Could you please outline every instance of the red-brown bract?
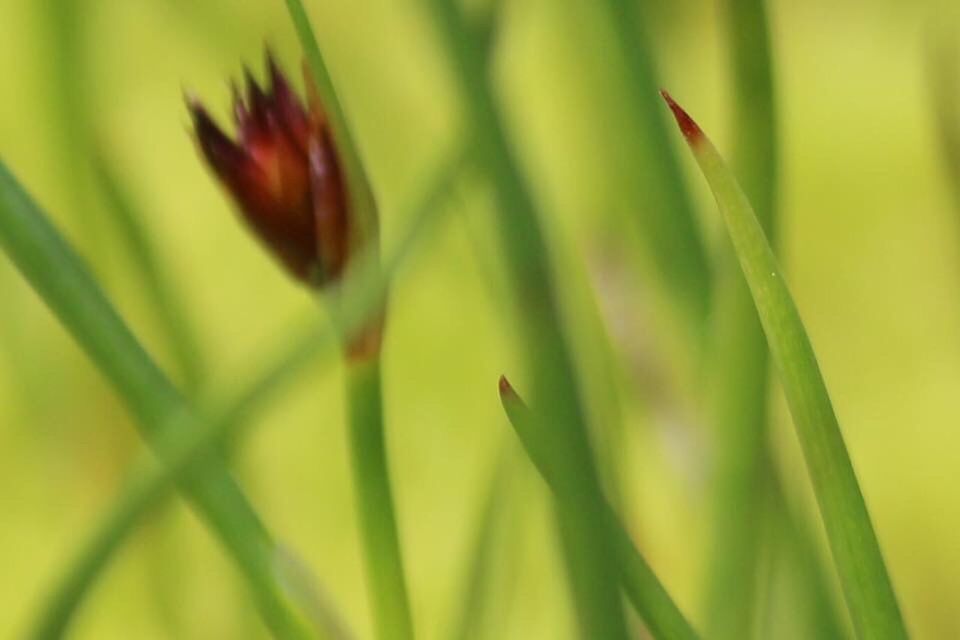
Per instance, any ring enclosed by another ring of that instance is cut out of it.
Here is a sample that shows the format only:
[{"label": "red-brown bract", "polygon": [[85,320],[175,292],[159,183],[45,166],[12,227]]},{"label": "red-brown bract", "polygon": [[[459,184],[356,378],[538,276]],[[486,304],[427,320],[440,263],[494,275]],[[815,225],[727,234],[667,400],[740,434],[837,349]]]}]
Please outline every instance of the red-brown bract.
[{"label": "red-brown bract", "polygon": [[268,52],[269,87],[266,93],[246,70],[246,100],[234,84],[233,110],[238,139],[233,140],[220,129],[203,106],[193,97],[187,99],[199,148],[207,162],[233,199],[246,222],[267,247],[297,279],[312,286],[322,286],[341,276],[347,261],[351,239],[349,200],[329,125],[307,77],[309,104],[305,107]]}]

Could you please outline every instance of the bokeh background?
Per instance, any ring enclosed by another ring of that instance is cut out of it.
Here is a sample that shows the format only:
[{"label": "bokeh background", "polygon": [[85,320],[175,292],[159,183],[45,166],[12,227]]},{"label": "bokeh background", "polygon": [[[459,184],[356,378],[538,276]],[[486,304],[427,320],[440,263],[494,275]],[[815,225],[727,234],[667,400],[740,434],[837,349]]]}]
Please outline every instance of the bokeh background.
[{"label": "bokeh background", "polygon": [[[960,637],[960,217],[937,137],[928,64],[932,41],[960,38],[946,3],[773,0],[770,7],[781,141],[781,244],[785,271],[818,354],[910,628],[918,639]],[[248,63],[261,78],[264,43],[298,77],[300,52],[282,2],[222,0],[0,0],[0,155],[88,258],[118,307],[158,359],[175,369],[164,335],[132,271],[89,172],[91,153],[108,159],[134,198],[199,338],[205,394],[226,394],[254,373],[298,321],[318,313],[315,303],[280,271],[242,229],[194,150],[181,91],[189,87],[226,122],[230,80]],[[587,0],[504,2],[495,68],[510,129],[570,280],[570,298],[581,300],[589,283],[615,355],[607,395],[623,415],[623,497],[633,534],[681,606],[698,620],[709,520],[709,438],[696,379],[676,364],[689,356],[668,339],[670,317],[656,304],[629,213],[619,206],[617,177],[604,160],[619,135],[601,90],[604,75],[595,44],[604,38]],[[496,398],[496,378],[506,370],[522,390],[527,383],[513,350],[504,290],[485,220],[490,216],[485,190],[466,185],[402,272],[391,300],[385,373],[389,448],[416,624],[423,638],[443,637],[453,620],[488,479],[512,436]],[[0,637],[19,636],[71,551],[116,497],[141,449],[128,415],[94,368],[6,260],[0,260]],[[377,191],[387,246],[404,230],[403,212],[456,130],[447,67],[424,13],[414,0],[311,0],[308,7]],[[262,415],[235,464],[258,509],[286,545],[296,550],[358,637],[371,637],[350,485],[339,369],[314,365]],[[188,507],[173,499],[130,539],[85,603],[72,631],[75,638],[252,638],[264,635],[234,569]],[[488,632],[498,638],[558,638],[573,632],[545,490],[518,459],[495,564]],[[662,80],[723,148],[730,148],[728,60],[721,4],[710,0],[645,2]],[[789,418],[776,390],[774,446],[790,494],[816,523],[805,472]],[[718,220],[704,184],[684,154],[686,172],[706,229],[715,234]],[[765,628],[788,633],[789,612],[772,615]]]}]

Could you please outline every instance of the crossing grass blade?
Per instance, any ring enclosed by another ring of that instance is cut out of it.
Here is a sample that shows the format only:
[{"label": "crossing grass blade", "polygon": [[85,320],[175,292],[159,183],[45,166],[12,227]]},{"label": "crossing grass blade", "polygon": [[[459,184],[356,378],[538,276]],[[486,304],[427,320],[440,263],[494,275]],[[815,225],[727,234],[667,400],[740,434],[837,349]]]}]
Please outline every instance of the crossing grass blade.
[{"label": "crossing grass blade", "polygon": [[771,247],[749,201],[717,150],[694,121],[667,93],[662,93],[714,194],[752,296],[766,336],[769,349],[779,374],[806,462],[834,560],[857,636],[862,638],[899,640],[908,637],[866,505],[810,341]]},{"label": "crossing grass blade", "polygon": [[[135,417],[142,434],[162,458],[167,453],[163,448],[165,434],[196,428],[199,420],[190,406],[146,352],[120,317],[82,261],[52,225],[4,164],[0,163],[0,244],[26,279],[82,347],[125,402]],[[210,455],[182,481],[182,489],[231,553],[248,581],[264,620],[275,634],[284,638],[305,638],[300,622],[284,598],[270,566],[274,542],[255,511],[229,473],[223,459]]]}]

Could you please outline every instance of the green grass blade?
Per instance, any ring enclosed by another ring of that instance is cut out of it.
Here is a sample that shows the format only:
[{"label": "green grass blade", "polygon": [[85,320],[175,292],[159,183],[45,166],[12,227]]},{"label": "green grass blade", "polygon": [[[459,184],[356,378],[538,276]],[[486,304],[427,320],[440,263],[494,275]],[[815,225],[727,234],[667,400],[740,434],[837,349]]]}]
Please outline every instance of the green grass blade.
[{"label": "green grass blade", "polygon": [[[4,165],[0,163],[0,243],[24,276],[80,344],[122,397],[142,428],[144,437],[163,455],[160,438],[165,431],[194,428],[195,424],[188,405],[147,354],[110,304],[82,262],[57,232]],[[204,465],[184,480],[183,489],[221,538],[246,576],[265,620],[278,636],[286,638],[302,637],[299,624],[283,599],[269,564],[274,542],[219,458],[208,455]]]},{"label": "green grass blade", "polygon": [[104,196],[113,226],[119,234],[129,262],[143,285],[144,292],[173,355],[185,389],[193,394],[200,390],[205,375],[198,338],[189,320],[185,305],[164,267],[141,212],[137,207],[133,198],[106,159],[101,156],[92,162],[95,178]]},{"label": "green grass blade", "polygon": [[459,101],[474,132],[475,148],[494,189],[502,250],[508,264],[520,332],[518,342],[533,373],[534,397],[544,403],[546,422],[554,429],[551,444],[564,468],[563,476],[578,484],[573,500],[559,503],[556,511],[571,588],[583,636],[616,640],[627,636],[617,585],[616,570],[609,548],[600,483],[592,454],[569,347],[561,330],[558,298],[551,277],[548,257],[534,202],[522,178],[487,81],[486,53],[464,22],[455,5],[447,0],[432,0],[427,3],[453,69]]},{"label": "green grass blade", "polygon": [[649,242],[647,250],[652,254],[665,290],[681,310],[695,337],[700,338],[710,305],[711,279],[708,256],[698,225],[692,200],[685,184],[678,155],[671,144],[667,126],[654,94],[659,84],[643,14],[643,3],[636,0],[601,0],[595,5],[603,14],[613,37],[606,44],[615,52],[609,62],[618,79],[615,98],[629,109],[630,117],[617,120],[619,140],[623,142],[629,167],[643,167],[643,171],[635,171],[626,187],[634,205],[642,237]]},{"label": "green grass blade", "polygon": [[[177,432],[170,445],[172,453],[165,458],[166,464],[159,467],[152,463],[140,465],[126,491],[80,547],[55,585],[34,623],[34,638],[53,638],[67,626],[83,597],[122,543],[155,505],[173,489],[179,478],[206,452],[236,445],[258,410],[285,387],[290,385],[310,362],[337,353],[338,339],[331,326],[322,328],[312,319],[253,381],[224,404],[218,418],[198,429]],[[441,162],[426,182],[428,186],[414,201],[411,214],[402,218],[411,220],[410,226],[386,261],[384,271],[370,269],[353,273],[344,290],[351,292],[349,299],[336,307],[345,310],[338,325],[349,328],[363,326],[379,303],[379,293],[384,286],[380,278],[390,278],[410,255],[417,242],[437,224],[442,202],[448,197],[467,163],[469,150],[463,145]],[[327,626],[327,636],[337,638],[336,630]]]},{"label": "green grass blade", "polygon": [[[621,585],[629,600],[646,625],[651,634],[658,640],[694,640],[697,635],[635,546],[613,509],[604,503],[604,521],[613,542]],[[558,502],[570,501],[570,492],[577,490],[576,484],[563,476],[563,467],[556,459],[549,442],[549,433],[535,423],[535,416],[519,397],[505,378],[500,378],[500,397],[509,420],[529,457],[555,495]]]},{"label": "green grass blade", "polygon": [[[750,637],[757,598],[758,562],[762,545],[761,528],[756,525],[762,518],[767,452],[769,380],[767,344],[747,285],[728,241],[720,255],[714,295],[715,308],[711,321],[712,385],[709,404],[715,442],[711,485],[713,489],[713,523],[709,554],[706,596],[706,636],[720,640]],[[765,0],[725,0],[726,24],[731,59],[734,138],[733,165],[769,239],[774,237],[776,217],[777,164],[777,137],[773,79]]]},{"label": "green grass blade", "polygon": [[900,639],[908,637],[870,518],[812,347],[792,298],[783,279],[780,267],[747,198],[720,155],[693,120],[668,95],[664,94],[693,153],[715,196],[752,295],[786,396],[805,458],[843,590],[858,637],[876,639]]}]

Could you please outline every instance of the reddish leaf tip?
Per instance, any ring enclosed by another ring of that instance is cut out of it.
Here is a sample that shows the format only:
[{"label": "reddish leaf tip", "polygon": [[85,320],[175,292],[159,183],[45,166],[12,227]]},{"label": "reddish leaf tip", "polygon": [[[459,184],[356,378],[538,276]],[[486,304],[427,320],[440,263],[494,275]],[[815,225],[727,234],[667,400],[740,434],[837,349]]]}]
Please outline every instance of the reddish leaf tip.
[{"label": "reddish leaf tip", "polygon": [[665,90],[661,89],[660,94],[671,110],[683,135],[690,144],[697,144],[704,136],[702,130],[683,108],[679,106],[669,93]]},{"label": "reddish leaf tip", "polygon": [[508,380],[505,375],[501,375],[498,382],[499,389],[499,393],[502,399],[511,398],[516,398],[516,393],[512,386]]}]

